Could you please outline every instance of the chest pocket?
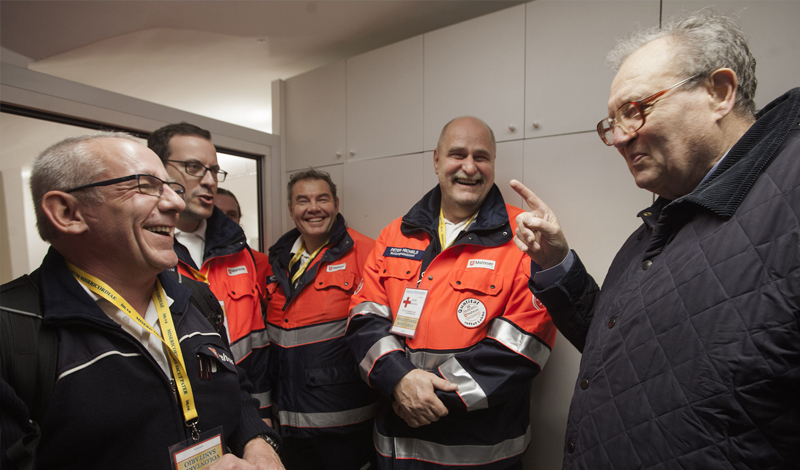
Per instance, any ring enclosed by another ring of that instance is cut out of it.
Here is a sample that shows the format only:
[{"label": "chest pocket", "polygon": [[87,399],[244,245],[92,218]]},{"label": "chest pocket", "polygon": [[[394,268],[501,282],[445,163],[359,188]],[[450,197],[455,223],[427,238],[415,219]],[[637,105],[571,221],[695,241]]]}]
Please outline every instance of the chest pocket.
[{"label": "chest pocket", "polygon": [[392,258],[390,262],[384,261],[380,267],[378,273],[381,278],[389,278],[407,281],[416,278],[421,265],[421,261]]},{"label": "chest pocket", "polygon": [[354,289],[356,276],[355,273],[342,270],[343,271],[327,272],[319,272],[314,280],[314,286],[316,290],[322,290],[334,288],[339,289],[343,291],[350,292]]},{"label": "chest pocket", "polygon": [[490,296],[497,296],[503,290],[504,278],[504,274],[495,270],[479,268],[461,268],[452,271],[449,280],[451,287],[456,291],[471,291]]},{"label": "chest pocket", "polygon": [[258,293],[252,278],[246,275],[237,275],[235,276],[230,276],[224,279],[225,290],[230,298],[237,300],[251,296],[255,297]]}]

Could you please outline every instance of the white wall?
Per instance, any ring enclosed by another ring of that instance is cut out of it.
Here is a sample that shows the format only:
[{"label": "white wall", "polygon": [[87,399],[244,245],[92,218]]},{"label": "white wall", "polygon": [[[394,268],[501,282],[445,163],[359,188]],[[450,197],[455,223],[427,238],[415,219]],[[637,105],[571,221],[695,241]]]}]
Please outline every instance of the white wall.
[{"label": "white wall", "polygon": [[[441,127],[451,118],[468,113],[486,120],[498,135],[497,182],[510,204],[521,205],[521,200],[508,188],[508,180],[517,177],[539,194],[556,212],[572,247],[578,251],[591,274],[601,282],[619,246],[640,223],[636,213],[651,203],[652,195],[637,188],[616,150],[603,146],[593,127],[607,114],[606,103],[613,72],[604,67],[605,55],[632,27],[658,25],[661,7],[665,18],[674,13],[711,6],[721,13],[738,15],[758,63],[759,90],[755,100],[759,108],[800,82],[800,29],[795,25],[800,17],[800,1],[752,1],[700,2],[644,0],[620,1],[563,1],[534,1],[438,30],[294,77],[272,88],[280,94],[284,118],[273,120],[284,145],[283,185],[293,170],[317,164],[335,175],[342,201],[340,210],[352,227],[374,238],[389,221],[404,214],[422,195],[436,184],[431,154]],[[581,356],[560,334],[545,370],[534,381],[532,404],[533,439],[524,460],[525,469],[555,469],[561,466],[567,415]],[[283,226],[286,231],[291,225],[284,209]]]}]

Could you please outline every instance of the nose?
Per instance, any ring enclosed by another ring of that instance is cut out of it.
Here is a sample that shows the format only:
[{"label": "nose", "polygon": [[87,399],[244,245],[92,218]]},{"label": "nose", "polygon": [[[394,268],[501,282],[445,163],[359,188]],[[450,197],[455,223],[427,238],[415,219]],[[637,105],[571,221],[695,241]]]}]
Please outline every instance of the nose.
[{"label": "nose", "polygon": [[211,171],[207,170],[203,176],[200,181],[200,184],[209,188],[216,189],[217,185],[217,182],[213,175]]},{"label": "nose", "polygon": [[462,169],[467,175],[471,176],[477,172],[477,167],[474,159],[472,155],[468,155],[462,162]]},{"label": "nose", "polygon": [[624,132],[619,126],[615,126],[613,130],[613,145],[618,149],[622,149],[627,145],[630,140],[634,139],[637,133],[636,130],[630,133]]},{"label": "nose", "polygon": [[158,203],[159,209],[163,212],[175,211],[179,213],[185,209],[185,200],[169,186],[165,184],[163,188],[163,191]]}]

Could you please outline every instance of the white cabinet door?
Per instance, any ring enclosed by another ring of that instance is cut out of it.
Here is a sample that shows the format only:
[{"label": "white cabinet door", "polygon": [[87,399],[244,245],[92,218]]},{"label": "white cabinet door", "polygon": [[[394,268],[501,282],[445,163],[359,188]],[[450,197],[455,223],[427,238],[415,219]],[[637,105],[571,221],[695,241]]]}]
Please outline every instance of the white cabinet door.
[{"label": "white cabinet door", "polygon": [[615,73],[605,65],[606,56],[616,44],[616,40],[636,25],[650,26],[658,24],[659,4],[657,0],[638,1],[536,1],[527,4],[525,119],[525,137],[530,138],[592,130],[600,120],[607,116],[607,105],[611,82]]},{"label": "white cabinet door", "polygon": [[286,96],[286,170],[293,170],[345,162],[346,144],[346,84],[345,61],[340,61],[286,80],[285,90]]},{"label": "white cabinet door", "polygon": [[347,129],[348,161],[359,160],[423,152],[423,36],[418,36],[351,58],[347,60]]},{"label": "white cabinet door", "polygon": [[520,98],[524,96],[525,30],[525,5],[519,5],[432,32],[424,35],[424,130],[424,140],[425,150],[434,150],[443,125],[456,116],[473,115],[487,122],[494,132],[498,141],[512,140],[523,138],[524,101]]},{"label": "white cabinet door", "polygon": [[349,226],[372,238],[377,238],[381,230],[393,220],[406,214],[411,208],[430,188],[424,188],[423,171],[433,172],[432,163],[429,167],[423,164],[423,154],[414,154],[386,158],[349,162],[344,167],[344,197],[341,211]]},{"label": "white cabinet door", "polygon": [[768,1],[762,0],[740,1],[719,1],[713,2],[664,0],[664,18],[679,14],[696,11],[710,5],[716,12],[730,16],[736,20],[748,39],[748,45],[757,62],[756,75],[758,82],[755,99],[757,109],[762,108],[770,102],[792,88],[800,86],[800,16],[800,1]]}]

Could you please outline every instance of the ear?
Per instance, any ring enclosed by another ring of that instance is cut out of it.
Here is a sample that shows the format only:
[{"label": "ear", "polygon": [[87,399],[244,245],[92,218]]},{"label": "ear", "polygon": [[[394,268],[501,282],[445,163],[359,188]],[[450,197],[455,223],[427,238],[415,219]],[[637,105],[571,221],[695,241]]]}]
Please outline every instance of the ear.
[{"label": "ear", "polygon": [[81,211],[81,205],[77,198],[67,193],[60,191],[50,191],[43,196],[41,205],[44,213],[55,228],[60,233],[76,235],[84,232],[88,230],[88,226]]},{"label": "ear", "polygon": [[435,148],[433,154],[433,159],[435,172],[438,176],[438,158],[439,160],[438,152],[438,148]]},{"label": "ear", "polygon": [[717,70],[710,76],[709,81],[708,89],[712,102],[712,111],[718,120],[722,119],[733,111],[735,103],[738,84],[738,79],[735,72],[728,68],[722,68]]}]

